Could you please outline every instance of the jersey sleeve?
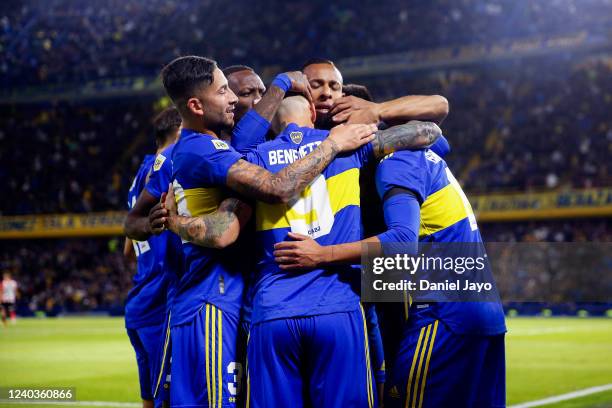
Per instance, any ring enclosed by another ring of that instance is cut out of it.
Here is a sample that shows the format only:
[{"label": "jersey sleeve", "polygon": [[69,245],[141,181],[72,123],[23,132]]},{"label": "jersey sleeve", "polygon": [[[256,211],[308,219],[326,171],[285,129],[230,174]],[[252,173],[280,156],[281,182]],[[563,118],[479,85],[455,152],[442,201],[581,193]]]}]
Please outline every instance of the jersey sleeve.
[{"label": "jersey sleeve", "polygon": [[210,137],[203,137],[196,142],[192,144],[184,155],[184,159],[183,168],[188,168],[189,176],[194,184],[221,185],[225,185],[229,168],[239,160],[242,159],[242,155],[237,152],[228,144],[222,140]]},{"label": "jersey sleeve", "polygon": [[430,148],[432,151],[442,158],[443,158],[448,154],[450,153],[451,149],[450,145],[448,141],[444,136],[445,135],[441,135],[434,144]]},{"label": "jersey sleeve", "polygon": [[424,157],[423,150],[417,151],[404,151],[390,154],[380,162],[376,172],[376,188],[381,199],[384,199],[387,192],[396,187],[407,189],[413,192],[419,203],[423,203],[427,196],[427,185],[428,181],[427,168]]},{"label": "jersey sleeve", "polygon": [[270,123],[253,109],[249,110],[235,126],[232,133],[232,147],[238,152],[243,154],[260,144],[266,141],[265,137],[270,127]]},{"label": "jersey sleeve", "polygon": [[168,186],[170,182],[172,174],[172,163],[170,159],[161,153],[157,156],[148,181],[145,187],[150,194],[158,200],[160,199],[163,193],[168,191]]},{"label": "jersey sleeve", "polygon": [[257,165],[261,167],[265,167],[265,164],[263,160],[262,161],[261,152],[257,149],[252,149],[248,151],[247,151],[245,155],[244,154],[244,159],[250,163]]}]

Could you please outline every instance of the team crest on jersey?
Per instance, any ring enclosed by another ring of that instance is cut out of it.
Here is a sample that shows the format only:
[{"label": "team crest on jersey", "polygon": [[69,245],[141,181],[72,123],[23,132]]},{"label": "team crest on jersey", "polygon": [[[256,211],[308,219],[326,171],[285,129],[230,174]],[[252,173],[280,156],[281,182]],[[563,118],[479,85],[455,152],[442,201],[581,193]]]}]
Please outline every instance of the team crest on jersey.
[{"label": "team crest on jersey", "polygon": [[159,154],[156,158],[154,163],[153,168],[154,171],[158,171],[162,166],[166,159],[166,157],[161,154]]},{"label": "team crest on jersey", "polygon": [[216,139],[213,139],[212,142],[214,146],[217,150],[229,150],[229,145],[224,141]]},{"label": "team crest on jersey", "polygon": [[299,144],[302,142],[303,138],[303,133],[299,131],[295,131],[290,133],[290,138],[295,144]]}]

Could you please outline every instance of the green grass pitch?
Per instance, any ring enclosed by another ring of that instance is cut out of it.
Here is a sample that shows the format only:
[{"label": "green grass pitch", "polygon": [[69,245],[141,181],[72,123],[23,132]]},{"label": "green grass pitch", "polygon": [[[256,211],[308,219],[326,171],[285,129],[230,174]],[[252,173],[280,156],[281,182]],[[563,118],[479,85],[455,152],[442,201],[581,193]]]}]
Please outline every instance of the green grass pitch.
[{"label": "green grass pitch", "polygon": [[[122,320],[117,318],[62,318],[38,320],[21,318],[16,326],[0,329],[0,387],[76,387],[77,401],[90,401],[139,402],[138,383],[134,354],[124,330]],[[509,405],[540,399],[590,387],[612,383],[612,319],[544,318],[508,318],[509,332],[506,339],[507,349],[507,393]],[[557,408],[612,407],[612,390],[548,406]]]}]

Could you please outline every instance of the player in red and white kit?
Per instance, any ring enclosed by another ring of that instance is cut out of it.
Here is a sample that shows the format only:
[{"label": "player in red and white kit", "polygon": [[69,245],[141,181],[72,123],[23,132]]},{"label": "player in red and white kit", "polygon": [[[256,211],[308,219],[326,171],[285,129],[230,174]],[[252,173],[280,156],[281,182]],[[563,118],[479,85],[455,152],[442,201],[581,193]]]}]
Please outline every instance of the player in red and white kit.
[{"label": "player in red and white kit", "polygon": [[8,273],[3,273],[3,279],[1,285],[2,317],[2,321],[5,326],[7,325],[7,318],[8,316],[14,325],[16,322],[16,313],[15,308],[17,293],[17,282],[10,277],[12,276]]}]

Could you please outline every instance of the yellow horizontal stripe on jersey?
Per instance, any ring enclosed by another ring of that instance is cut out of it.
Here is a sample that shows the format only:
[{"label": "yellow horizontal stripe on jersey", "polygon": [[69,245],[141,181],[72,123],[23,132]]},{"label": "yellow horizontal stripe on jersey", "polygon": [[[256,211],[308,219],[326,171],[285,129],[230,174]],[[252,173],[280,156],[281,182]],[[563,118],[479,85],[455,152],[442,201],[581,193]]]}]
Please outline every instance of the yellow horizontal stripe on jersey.
[{"label": "yellow horizontal stripe on jersey", "polygon": [[[359,172],[359,168],[352,168],[331,177],[326,180],[327,192],[329,198],[331,209],[334,215],[342,209],[351,205],[360,206]],[[258,201],[256,207],[256,231],[262,231],[280,228],[290,228],[290,222],[302,219],[309,223],[317,220],[317,215],[314,210],[305,214],[301,214],[293,210],[286,204],[269,204]],[[307,198],[312,194],[310,186],[302,192],[301,197]]]},{"label": "yellow horizontal stripe on jersey", "polygon": [[428,196],[424,203],[422,204],[420,213],[421,219],[419,237],[428,236],[453,225],[471,215],[472,211],[470,207],[466,207],[457,188],[453,184],[449,183],[448,185]]},{"label": "yellow horizontal stripe on jersey", "polygon": [[209,188],[202,188],[184,189],[184,196],[187,207],[187,209],[192,216],[198,216],[211,213],[217,210],[218,206],[224,198],[224,196],[220,188],[214,187]]}]

